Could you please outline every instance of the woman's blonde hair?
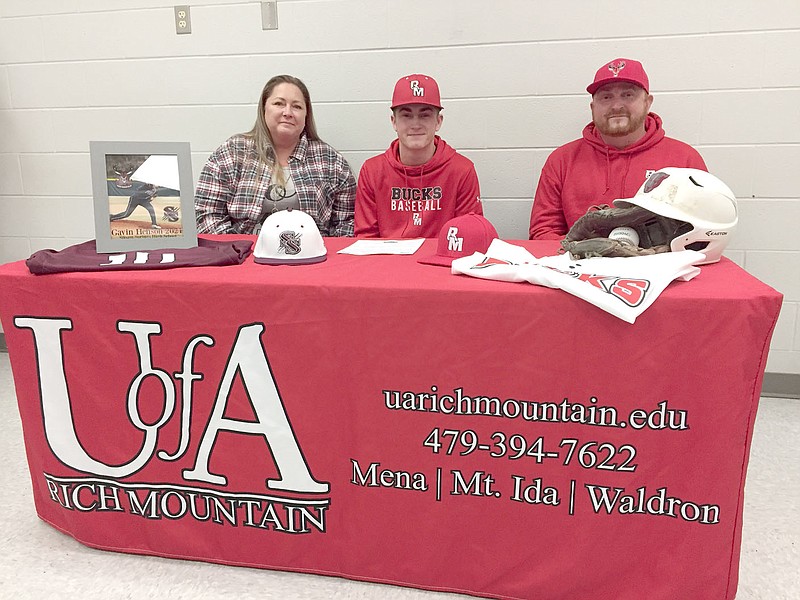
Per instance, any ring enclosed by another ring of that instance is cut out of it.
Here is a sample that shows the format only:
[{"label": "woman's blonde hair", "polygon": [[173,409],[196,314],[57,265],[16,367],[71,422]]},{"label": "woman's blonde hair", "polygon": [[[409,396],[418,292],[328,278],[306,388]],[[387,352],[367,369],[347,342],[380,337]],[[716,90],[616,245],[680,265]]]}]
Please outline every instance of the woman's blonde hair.
[{"label": "woman's blonde hair", "polygon": [[257,108],[257,117],[252,129],[243,135],[254,140],[256,150],[261,161],[278,168],[275,158],[274,144],[265,121],[265,103],[277,86],[283,83],[289,83],[299,88],[304,98],[306,106],[306,112],[304,132],[308,140],[313,141],[320,140],[314,120],[310,94],[305,84],[298,78],[288,75],[278,75],[271,78],[265,85],[261,93]]}]

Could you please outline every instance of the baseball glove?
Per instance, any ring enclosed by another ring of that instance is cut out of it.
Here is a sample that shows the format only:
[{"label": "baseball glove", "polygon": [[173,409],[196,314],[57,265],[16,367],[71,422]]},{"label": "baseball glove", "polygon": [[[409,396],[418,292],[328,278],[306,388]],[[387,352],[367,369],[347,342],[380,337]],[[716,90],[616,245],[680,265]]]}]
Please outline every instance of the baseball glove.
[{"label": "baseball glove", "polygon": [[[572,226],[561,245],[575,259],[597,257],[623,257],[648,255],[670,251],[670,241],[692,226],[684,222],[667,218],[635,205],[623,208],[614,208],[604,205],[591,209]],[[635,245],[624,239],[610,239],[608,234],[618,227],[631,227],[639,234],[639,246]]]}]

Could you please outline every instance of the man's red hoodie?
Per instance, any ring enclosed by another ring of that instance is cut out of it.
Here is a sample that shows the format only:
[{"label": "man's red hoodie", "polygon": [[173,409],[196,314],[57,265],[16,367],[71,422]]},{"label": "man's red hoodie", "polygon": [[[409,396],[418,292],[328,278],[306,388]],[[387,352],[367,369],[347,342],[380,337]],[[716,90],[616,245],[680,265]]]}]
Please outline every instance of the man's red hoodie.
[{"label": "man's red hoodie", "polygon": [[550,154],[542,170],[532,209],[529,233],[530,239],[562,239],[573,225],[592,206],[612,203],[616,199],[633,197],[651,173],[665,167],[685,167],[708,170],[699,153],[688,144],[665,136],[661,118],[652,112],[647,115],[645,135],[635,143],[621,150],[605,144],[592,122],[584,128],[582,138],[559,147]]}]

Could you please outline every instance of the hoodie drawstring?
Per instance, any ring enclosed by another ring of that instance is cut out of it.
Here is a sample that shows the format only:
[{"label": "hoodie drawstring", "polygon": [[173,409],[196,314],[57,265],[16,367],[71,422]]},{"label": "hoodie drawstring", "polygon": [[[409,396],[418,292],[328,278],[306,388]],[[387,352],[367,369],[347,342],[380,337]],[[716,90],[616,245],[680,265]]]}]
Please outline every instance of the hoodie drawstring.
[{"label": "hoodie drawstring", "polygon": [[[402,164],[402,167],[406,189],[410,189],[411,187],[409,182],[409,178],[406,166]],[[424,164],[420,166],[420,172],[418,178],[418,187],[422,188],[423,179],[424,173]],[[407,217],[406,222],[400,235],[400,237],[404,237],[407,230],[408,226],[412,224],[410,220]],[[413,213],[408,213],[411,215],[410,218],[413,219]]]},{"label": "hoodie drawstring", "polygon": [[626,188],[627,177],[629,173],[632,155],[627,153],[626,158],[626,164],[625,169],[623,173],[622,185],[621,186],[622,194],[627,197],[627,193],[625,192]]},{"label": "hoodie drawstring", "polygon": [[[622,175],[621,188],[623,196],[625,195],[626,185],[632,159],[632,155],[628,152],[625,156],[626,162]],[[611,189],[611,176],[610,155],[609,148],[605,147],[606,171],[605,194]]]}]

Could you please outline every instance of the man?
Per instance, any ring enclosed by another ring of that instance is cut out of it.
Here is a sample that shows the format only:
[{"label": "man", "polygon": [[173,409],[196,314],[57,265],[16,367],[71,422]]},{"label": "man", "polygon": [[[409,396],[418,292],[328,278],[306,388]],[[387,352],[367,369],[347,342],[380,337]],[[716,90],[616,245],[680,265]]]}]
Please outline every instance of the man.
[{"label": "man", "polygon": [[355,236],[395,238],[437,237],[442,226],[453,217],[471,213],[482,214],[478,179],[473,163],[450,147],[435,133],[440,129],[443,119],[439,88],[434,78],[417,74],[401,78],[395,85],[391,108],[391,121],[397,137],[383,154],[368,159],[361,168],[357,185],[355,215]]},{"label": "man", "polygon": [[649,92],[649,80],[640,62],[619,57],[601,67],[586,90],[593,96],[590,104],[593,121],[584,128],[583,137],[558,148],[550,154],[542,170],[532,209],[529,233],[530,239],[562,239],[572,225],[593,206],[611,203],[615,199],[632,197],[651,173],[665,167],[685,167],[708,170],[699,153],[689,145],[666,136],[659,115],[649,112],[654,98]]}]

